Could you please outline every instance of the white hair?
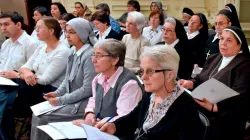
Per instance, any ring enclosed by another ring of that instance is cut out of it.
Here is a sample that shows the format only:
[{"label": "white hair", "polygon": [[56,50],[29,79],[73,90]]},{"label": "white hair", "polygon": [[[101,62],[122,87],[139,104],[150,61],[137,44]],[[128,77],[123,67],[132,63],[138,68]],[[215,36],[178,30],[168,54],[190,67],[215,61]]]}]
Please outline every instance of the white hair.
[{"label": "white hair", "polygon": [[140,57],[140,61],[144,56],[148,57],[157,63],[163,68],[161,69],[169,69],[173,70],[176,74],[177,77],[177,75],[179,64],[180,58],[178,54],[174,48],[165,46],[166,45],[154,45],[156,46],[145,47],[143,52],[142,53]]},{"label": "white hair", "polygon": [[137,29],[141,32],[146,23],[146,19],[144,15],[142,13],[135,11],[131,12],[129,12],[128,15],[129,16],[131,17],[134,22],[135,20],[136,26],[137,24]]},{"label": "white hair", "polygon": [[167,17],[164,22],[164,24],[167,23],[171,23],[175,25],[176,25],[176,20],[172,17]]}]

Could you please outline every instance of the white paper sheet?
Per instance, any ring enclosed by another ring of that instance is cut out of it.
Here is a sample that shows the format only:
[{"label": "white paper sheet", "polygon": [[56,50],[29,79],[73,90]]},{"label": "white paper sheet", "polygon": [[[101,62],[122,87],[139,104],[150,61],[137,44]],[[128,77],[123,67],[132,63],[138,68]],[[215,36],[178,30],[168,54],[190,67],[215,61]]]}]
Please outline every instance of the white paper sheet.
[{"label": "white paper sheet", "polygon": [[48,101],[43,101],[45,102],[42,102],[33,106],[31,106],[31,110],[32,110],[35,116],[38,116],[45,113],[52,111],[54,111],[61,108],[65,106],[66,105],[60,106],[55,106],[51,105]]},{"label": "white paper sheet", "polygon": [[37,126],[37,128],[38,128],[45,132],[46,133],[54,140],[66,139],[67,137],[62,134],[57,130],[51,126],[49,125],[40,125],[42,126]]},{"label": "white paper sheet", "polygon": [[73,124],[71,123],[73,122],[59,122],[55,123],[49,123],[49,125],[53,127],[59,131],[69,139],[74,139],[87,138],[87,136],[83,128],[75,125]]},{"label": "white paper sheet", "polygon": [[84,129],[87,135],[88,140],[119,140],[119,138],[115,137],[117,136],[112,135],[102,132],[98,129],[94,127],[88,125],[82,124],[82,126]]},{"label": "white paper sheet", "polygon": [[238,93],[227,86],[219,81],[213,78],[203,83],[192,91],[191,95],[195,98],[202,100],[204,98],[206,98],[209,102],[214,103],[214,104],[219,102],[223,100],[234,96],[239,95],[239,93]]},{"label": "white paper sheet", "polygon": [[201,68],[197,66],[195,67],[194,68],[192,74],[191,78],[192,76],[192,78],[196,77],[196,75],[200,74],[203,68]]},{"label": "white paper sheet", "polygon": [[9,79],[2,77],[0,77],[0,85],[4,85],[13,86],[18,86],[18,84]]}]

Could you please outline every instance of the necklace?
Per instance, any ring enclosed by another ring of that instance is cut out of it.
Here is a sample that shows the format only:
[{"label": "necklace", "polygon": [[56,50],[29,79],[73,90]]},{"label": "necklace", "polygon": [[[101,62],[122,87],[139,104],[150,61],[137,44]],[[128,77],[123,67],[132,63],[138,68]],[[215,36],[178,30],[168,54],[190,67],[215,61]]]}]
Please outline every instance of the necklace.
[{"label": "necklace", "polygon": [[220,71],[218,71],[215,73],[214,73],[217,68],[218,68],[221,63],[223,58],[221,58],[221,59],[217,65],[213,70],[209,76],[209,79],[213,78],[216,74],[217,76],[217,73]]}]

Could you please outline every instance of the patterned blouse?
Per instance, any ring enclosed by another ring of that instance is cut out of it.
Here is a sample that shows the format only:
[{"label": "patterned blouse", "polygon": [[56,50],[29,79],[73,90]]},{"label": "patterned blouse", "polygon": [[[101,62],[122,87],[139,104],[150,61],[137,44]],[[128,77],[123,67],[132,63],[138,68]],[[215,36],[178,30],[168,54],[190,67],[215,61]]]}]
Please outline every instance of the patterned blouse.
[{"label": "patterned blouse", "polygon": [[153,107],[155,100],[155,96],[157,96],[153,93],[150,97],[150,103],[147,115],[147,117],[143,125],[143,130],[146,132],[157,124],[158,124],[161,119],[165,116],[169,108],[174,102],[183,92],[184,91],[183,88],[180,87],[177,83],[175,88],[169,97],[165,98],[162,102],[157,104],[155,108],[153,108]]}]

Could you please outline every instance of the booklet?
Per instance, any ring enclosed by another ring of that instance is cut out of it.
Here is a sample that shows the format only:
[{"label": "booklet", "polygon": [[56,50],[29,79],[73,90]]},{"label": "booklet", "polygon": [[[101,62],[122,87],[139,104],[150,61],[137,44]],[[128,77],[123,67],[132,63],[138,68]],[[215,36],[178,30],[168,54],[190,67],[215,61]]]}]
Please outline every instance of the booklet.
[{"label": "booklet", "polygon": [[38,116],[48,112],[54,111],[61,108],[65,106],[66,105],[59,106],[55,106],[51,105],[48,101],[43,101],[45,102],[42,102],[33,106],[31,106],[31,110],[32,110],[35,116]]},{"label": "booklet", "polygon": [[4,78],[5,77],[0,77],[0,85],[14,86],[18,86],[18,84],[14,82],[10,79]]},{"label": "booklet", "polygon": [[82,124],[81,127],[75,125],[71,123],[73,122],[57,122],[55,123],[50,123],[47,125],[37,126],[37,127],[49,135],[52,139],[56,140],[63,139],[78,139],[97,140],[118,140],[120,139],[115,136],[102,132],[98,129],[94,127],[88,125]]},{"label": "booklet", "polygon": [[226,99],[234,96],[239,95],[239,93],[233,90],[224,84],[217,80],[213,78],[205,82],[200,85],[196,88],[190,93],[192,97],[197,98],[195,99],[203,100],[203,98],[205,98],[210,102],[214,104]]}]

